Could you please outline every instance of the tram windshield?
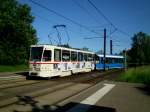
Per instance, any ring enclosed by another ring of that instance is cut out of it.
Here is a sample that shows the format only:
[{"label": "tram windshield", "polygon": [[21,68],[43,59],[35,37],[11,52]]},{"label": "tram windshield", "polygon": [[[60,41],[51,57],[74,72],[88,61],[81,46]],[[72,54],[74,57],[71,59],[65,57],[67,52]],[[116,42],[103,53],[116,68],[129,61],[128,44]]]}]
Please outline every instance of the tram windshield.
[{"label": "tram windshield", "polygon": [[42,61],[51,61],[51,50],[44,50]]},{"label": "tram windshield", "polygon": [[32,47],[31,50],[31,61],[41,61],[42,54],[43,50],[43,47]]}]

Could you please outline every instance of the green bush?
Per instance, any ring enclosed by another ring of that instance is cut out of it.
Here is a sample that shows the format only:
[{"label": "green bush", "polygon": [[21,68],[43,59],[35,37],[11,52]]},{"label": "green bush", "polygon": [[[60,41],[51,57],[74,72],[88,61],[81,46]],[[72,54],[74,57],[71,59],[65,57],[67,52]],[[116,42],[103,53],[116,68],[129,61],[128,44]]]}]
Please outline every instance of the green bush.
[{"label": "green bush", "polygon": [[0,72],[11,72],[24,71],[28,71],[29,70],[28,65],[10,65],[12,66],[8,65],[0,65]]},{"label": "green bush", "polygon": [[119,77],[119,81],[131,82],[138,83],[150,84],[150,66],[141,66],[143,67],[132,68],[126,71],[125,73],[121,74],[121,77]]}]

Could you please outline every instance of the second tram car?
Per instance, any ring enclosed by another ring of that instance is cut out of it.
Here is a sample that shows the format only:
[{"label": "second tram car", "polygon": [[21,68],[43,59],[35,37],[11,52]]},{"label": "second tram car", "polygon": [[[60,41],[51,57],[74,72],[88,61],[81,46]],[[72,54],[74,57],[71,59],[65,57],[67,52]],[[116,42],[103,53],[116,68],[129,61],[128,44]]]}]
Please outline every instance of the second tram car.
[{"label": "second tram car", "polygon": [[[113,69],[118,68],[116,69],[124,68],[124,57],[120,55],[106,55],[106,59],[105,64],[106,69]],[[103,54],[99,54],[98,56],[97,54],[95,58],[96,62],[96,69],[99,70],[104,69],[104,55]]]},{"label": "second tram car", "polygon": [[30,59],[29,64],[30,62],[30,67],[29,76],[46,77],[61,76],[65,76],[80,72],[89,72],[95,68],[94,57],[95,53],[94,52],[79,50],[80,49],[67,48],[58,46],[50,45],[31,45],[30,55]]}]

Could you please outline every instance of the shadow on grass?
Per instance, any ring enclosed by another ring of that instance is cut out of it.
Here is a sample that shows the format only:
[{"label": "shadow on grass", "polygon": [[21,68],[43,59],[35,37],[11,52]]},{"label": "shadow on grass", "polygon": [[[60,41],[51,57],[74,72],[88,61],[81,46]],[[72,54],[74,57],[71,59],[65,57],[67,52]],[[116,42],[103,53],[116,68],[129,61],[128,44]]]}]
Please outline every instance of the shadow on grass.
[{"label": "shadow on grass", "polygon": [[26,77],[27,80],[47,80],[49,78],[38,77],[34,76],[30,77],[32,76],[29,76],[29,72],[18,72],[14,74],[25,76],[23,77]]},{"label": "shadow on grass", "polygon": [[145,94],[150,96],[150,85],[146,85],[141,87],[136,87],[137,89],[141,91]]},{"label": "shadow on grass", "polygon": [[[86,112],[116,112],[116,109],[115,108],[100,106],[91,105],[78,103],[72,102],[67,104],[63,106],[59,106],[43,105],[39,106],[39,102],[34,100],[32,97],[28,96],[17,96],[18,98],[18,104],[16,105],[20,105],[25,107],[26,106],[30,106],[31,108],[29,109],[32,109],[27,111],[34,112],[67,112],[65,111],[71,112],[77,112],[82,110],[86,110]],[[14,112],[20,112],[24,110],[21,110],[15,109]],[[71,108],[71,111],[70,110]],[[72,110],[73,108],[73,111]]]},{"label": "shadow on grass", "polygon": [[18,72],[14,74],[25,76],[28,76],[29,72]]}]

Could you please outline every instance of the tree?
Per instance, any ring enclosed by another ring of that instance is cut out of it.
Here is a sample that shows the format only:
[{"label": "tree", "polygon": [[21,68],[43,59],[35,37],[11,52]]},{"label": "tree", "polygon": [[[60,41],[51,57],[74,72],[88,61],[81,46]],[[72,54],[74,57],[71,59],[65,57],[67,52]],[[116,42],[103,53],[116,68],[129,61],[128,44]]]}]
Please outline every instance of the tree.
[{"label": "tree", "polygon": [[150,36],[145,33],[141,32],[138,32],[140,33],[135,34],[132,39],[132,46],[130,50],[129,49],[128,54],[130,58],[129,57],[129,62],[134,63],[136,63],[140,65],[143,64],[149,64],[150,62]]},{"label": "tree", "polygon": [[29,6],[25,4],[19,4],[18,1],[14,0],[1,0],[0,7],[0,64],[20,64],[24,63],[28,60],[29,54],[29,49],[31,44],[36,44],[37,42],[36,34],[36,30],[33,28],[32,23],[34,19],[34,18],[31,14],[31,10]]}]

